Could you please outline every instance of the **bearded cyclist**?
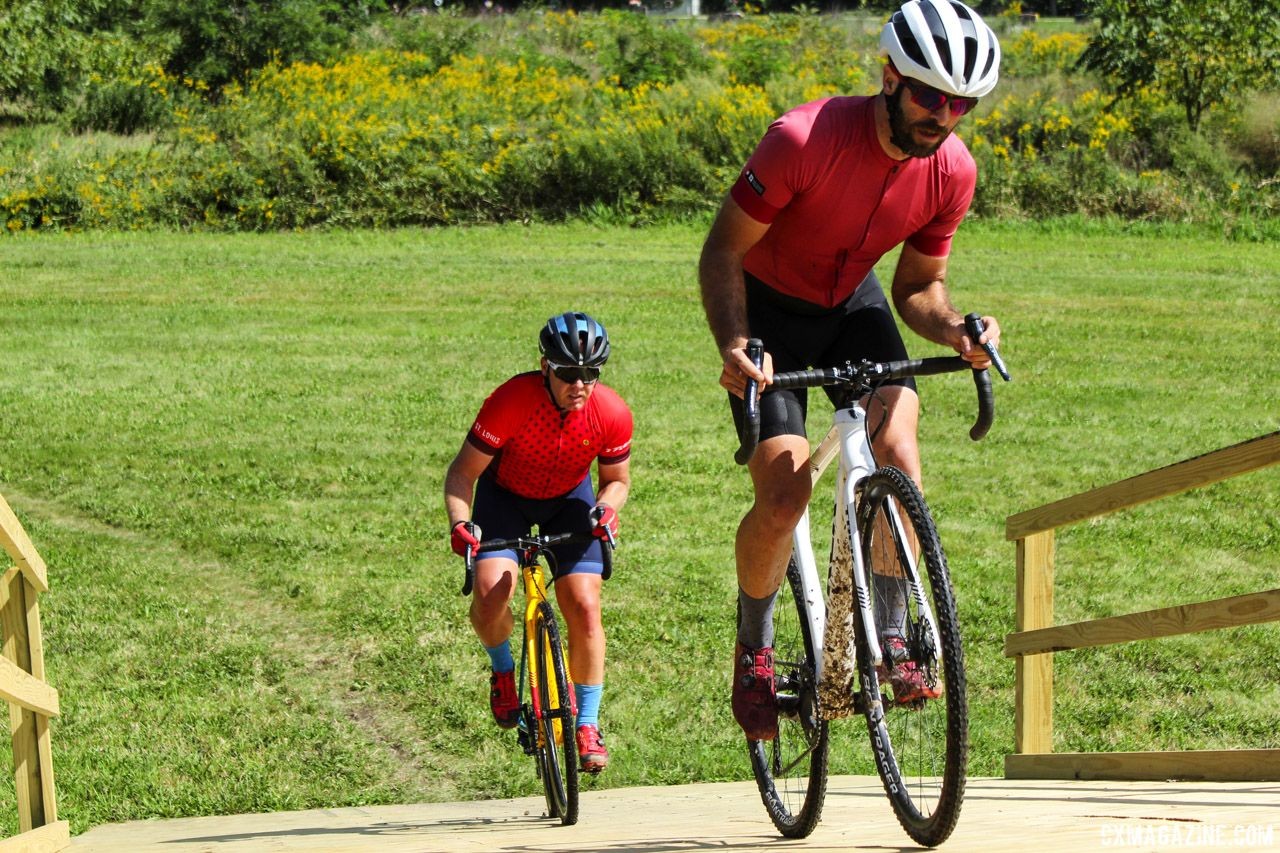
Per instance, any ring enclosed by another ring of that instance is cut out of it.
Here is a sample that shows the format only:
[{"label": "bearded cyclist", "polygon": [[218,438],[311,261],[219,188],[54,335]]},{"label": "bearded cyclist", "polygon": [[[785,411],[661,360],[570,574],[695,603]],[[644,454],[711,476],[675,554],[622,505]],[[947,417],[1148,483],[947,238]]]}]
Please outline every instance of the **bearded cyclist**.
[{"label": "bearded cyclist", "polygon": [[[742,398],[748,377],[767,386],[773,373],[860,360],[889,361],[908,357],[874,267],[883,255],[902,244],[890,291],[898,316],[920,337],[953,348],[979,369],[989,362],[979,343],[999,344],[1000,325],[985,316],[986,335],[971,341],[945,284],[952,238],[970,206],[976,181],[976,166],[964,143],[952,134],[962,117],[996,86],[1000,53],[994,33],[972,9],[957,0],[908,0],[883,28],[880,44],[885,57],[880,93],[870,97],[830,97],[793,108],[770,126],[725,199],[704,243],[699,266],[703,306],[723,362],[722,378],[739,431],[742,426]],[[735,718],[751,740],[772,740],[777,729],[772,656],[773,604],[787,565],[793,531],[809,501],[811,489],[805,423],[807,398],[803,389],[763,393],[758,448],[749,464],[755,502],[740,524],[735,545],[740,615],[734,661],[732,706]],[[876,458],[921,481],[916,429],[920,405],[911,379],[889,382],[866,406],[871,423],[881,423],[873,442]],[[917,672],[891,675],[896,698],[929,697]],[[764,340],[764,369],[756,368],[744,351],[750,336]],[[906,600],[899,597],[881,625],[900,621]],[[875,575],[877,585],[898,583]]]},{"label": "bearded cyclist", "polygon": [[[445,503],[451,529],[451,548],[460,555],[477,555],[481,536],[506,539],[527,535],[535,523],[543,532],[592,532],[596,538],[589,544],[562,544],[551,549],[555,558],[554,591],[568,630],[570,671],[577,699],[576,742],[582,769],[595,774],[610,761],[599,726],[606,646],[601,616],[603,558],[600,540],[618,532],[618,513],[627,501],[633,416],[621,396],[598,380],[611,351],[607,333],[600,323],[582,312],[570,312],[550,318],[539,333],[540,369],[511,377],[488,397],[445,477]],[[514,622],[510,604],[520,578],[514,550],[486,552],[477,558],[470,620],[491,661],[490,704],[495,721],[505,729],[518,724],[519,708],[510,638]],[[589,466],[596,461],[599,486],[593,490]]]}]

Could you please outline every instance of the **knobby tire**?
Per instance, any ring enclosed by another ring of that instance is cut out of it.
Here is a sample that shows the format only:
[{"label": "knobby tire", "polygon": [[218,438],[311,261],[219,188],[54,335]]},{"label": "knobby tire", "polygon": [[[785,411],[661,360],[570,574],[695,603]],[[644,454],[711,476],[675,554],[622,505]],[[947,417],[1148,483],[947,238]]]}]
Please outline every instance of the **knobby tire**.
[{"label": "knobby tire", "polygon": [[563,825],[574,825],[578,819],[579,803],[579,786],[574,721],[570,712],[571,704],[569,697],[570,684],[556,620],[549,604],[542,602],[539,607],[536,625],[537,686],[542,717],[538,721],[538,741],[537,758],[546,796],[549,817],[558,817]]},{"label": "knobby tire", "polygon": [[[921,550],[916,569],[933,615],[941,652],[941,670],[931,672],[941,683],[942,697],[917,700],[904,706],[893,702],[891,686],[880,685],[869,642],[859,624],[857,650],[860,698],[869,733],[876,766],[899,822],[911,838],[924,846],[940,845],[952,832],[958,819],[964,793],[968,743],[968,724],[963,654],[957,614],[946,561],[930,512],[915,484],[903,471],[887,466],[876,470],[864,484],[856,518],[873,599],[879,596],[871,573],[873,554],[877,553],[877,517],[885,518],[886,508],[895,504],[903,527],[914,531]],[[932,644],[931,633],[914,621],[920,614],[915,602],[909,600],[907,633],[914,656],[927,657],[920,643]],[[891,559],[901,562],[904,547],[894,530]]]},{"label": "knobby tire", "polygon": [[821,816],[827,781],[828,753],[828,723],[818,715],[814,648],[807,604],[799,571],[793,558],[788,567],[786,580],[781,586],[775,606],[774,660],[780,710],[777,737],[772,741],[747,741],[751,764],[764,805],[774,825],[784,837],[803,838],[812,833]]}]

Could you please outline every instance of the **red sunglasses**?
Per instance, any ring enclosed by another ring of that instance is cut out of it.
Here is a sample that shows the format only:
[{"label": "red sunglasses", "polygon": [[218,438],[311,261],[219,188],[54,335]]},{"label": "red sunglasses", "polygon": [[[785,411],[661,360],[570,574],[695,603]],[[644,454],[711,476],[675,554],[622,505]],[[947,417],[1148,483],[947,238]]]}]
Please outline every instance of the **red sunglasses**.
[{"label": "red sunglasses", "polygon": [[949,94],[900,74],[900,79],[909,91],[910,100],[918,106],[930,112],[934,112],[949,104],[951,114],[958,117],[964,115],[970,111],[977,105],[979,98],[975,97],[963,97]]}]

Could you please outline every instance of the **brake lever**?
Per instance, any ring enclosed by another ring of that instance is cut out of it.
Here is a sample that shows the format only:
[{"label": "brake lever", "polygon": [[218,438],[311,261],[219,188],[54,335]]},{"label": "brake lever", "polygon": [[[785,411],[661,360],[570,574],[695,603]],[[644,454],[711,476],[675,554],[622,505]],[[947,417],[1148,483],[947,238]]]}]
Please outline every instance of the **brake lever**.
[{"label": "brake lever", "polygon": [[[744,395],[743,434],[741,445],[735,455],[735,462],[740,465],[747,464],[754,452],[758,441],[760,425],[759,394],[760,387],[758,380],[748,378]],[[748,339],[746,350],[747,356],[759,370],[763,365],[763,343],[759,338]]]},{"label": "brake lever", "polygon": [[[602,580],[607,580],[611,577],[613,552],[617,545],[617,540],[612,530],[608,526],[604,527],[605,541],[602,545]],[[590,510],[588,516],[593,523],[598,523],[603,516],[603,511],[597,506]]]},{"label": "brake lever", "polygon": [[474,574],[474,557],[469,548],[464,556],[465,566],[465,575],[464,584],[461,593],[464,596],[470,595],[473,586]]},{"label": "brake lever", "polygon": [[[1011,377],[995,345],[989,342],[979,344],[987,354],[1004,381],[1011,381]],[[965,316],[965,322],[966,330],[972,340],[976,345],[985,331],[985,327],[978,313],[970,313]]]}]

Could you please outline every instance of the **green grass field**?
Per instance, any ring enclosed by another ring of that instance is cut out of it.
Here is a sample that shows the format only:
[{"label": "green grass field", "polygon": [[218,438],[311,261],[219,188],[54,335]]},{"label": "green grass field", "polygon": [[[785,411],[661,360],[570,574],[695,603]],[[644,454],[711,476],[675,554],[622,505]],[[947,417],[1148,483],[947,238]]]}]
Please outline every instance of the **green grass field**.
[{"label": "green grass field", "polygon": [[[484,396],[508,375],[536,365],[535,332],[550,313],[585,308],[608,323],[615,345],[607,376],[636,412],[633,493],[604,610],[610,645],[603,721],[615,762],[595,786],[615,786],[749,778],[749,765],[727,705],[735,594],[731,538],[748,496],[693,275],[703,228],[693,225],[632,230],[583,225],[268,235],[95,234],[0,240],[0,487],[49,565],[51,590],[42,600],[49,674],[62,699],[53,742],[60,811],[76,833],[98,823],[138,818],[534,794],[533,771],[511,737],[488,722],[486,660],[466,621],[459,562],[448,549],[441,478]],[[1014,383],[998,385],[998,422],[985,442],[968,441],[973,386],[961,376],[923,380],[925,483],[955,575],[969,664],[974,775],[997,775],[1013,743],[1013,665],[1000,651],[1014,620],[1014,546],[1003,538],[1008,514],[1278,429],[1280,278],[1274,246],[1230,244],[1205,236],[970,223],[956,240],[951,285],[958,306],[999,316]],[[1271,625],[1058,656],[1058,749],[1280,746],[1280,629]],[[1067,621],[1274,587],[1280,553],[1280,475],[1274,468],[1060,532],[1057,611]],[[833,772],[872,772],[857,720],[837,725]],[[940,354],[915,338],[914,355]]]}]

